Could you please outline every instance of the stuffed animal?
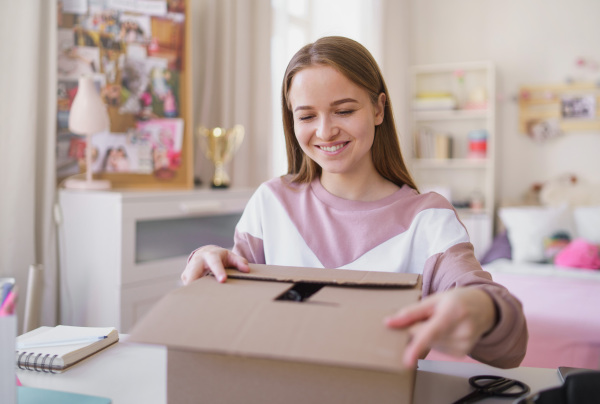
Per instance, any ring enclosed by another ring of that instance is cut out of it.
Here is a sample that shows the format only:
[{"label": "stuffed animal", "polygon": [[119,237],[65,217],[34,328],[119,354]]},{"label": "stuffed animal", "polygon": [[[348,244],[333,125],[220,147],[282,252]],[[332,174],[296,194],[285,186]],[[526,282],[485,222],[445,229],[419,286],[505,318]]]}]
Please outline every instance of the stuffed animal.
[{"label": "stuffed animal", "polygon": [[542,205],[553,206],[561,205],[566,203],[572,207],[577,206],[587,206],[600,204],[600,184],[594,183],[589,183],[585,181],[579,180],[573,175],[563,177],[544,183],[539,192],[539,200]]},{"label": "stuffed animal", "polygon": [[591,243],[582,238],[576,238],[560,251],[556,255],[554,261],[555,265],[569,267],[588,269],[600,269],[600,250],[599,246]]}]

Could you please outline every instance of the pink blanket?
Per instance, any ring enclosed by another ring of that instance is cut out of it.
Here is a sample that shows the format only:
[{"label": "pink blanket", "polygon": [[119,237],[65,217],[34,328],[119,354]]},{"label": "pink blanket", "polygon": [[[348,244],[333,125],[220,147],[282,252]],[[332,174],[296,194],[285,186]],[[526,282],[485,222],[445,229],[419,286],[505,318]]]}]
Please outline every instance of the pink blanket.
[{"label": "pink blanket", "polygon": [[[522,302],[527,320],[530,337],[526,356],[521,366],[534,367],[555,368],[565,366],[600,369],[600,276],[596,278],[580,278],[576,277],[494,272],[493,277],[495,281],[505,286]],[[433,351],[426,359],[445,360],[456,360]],[[468,357],[465,361],[472,361]],[[567,268],[560,271],[569,271]]]}]

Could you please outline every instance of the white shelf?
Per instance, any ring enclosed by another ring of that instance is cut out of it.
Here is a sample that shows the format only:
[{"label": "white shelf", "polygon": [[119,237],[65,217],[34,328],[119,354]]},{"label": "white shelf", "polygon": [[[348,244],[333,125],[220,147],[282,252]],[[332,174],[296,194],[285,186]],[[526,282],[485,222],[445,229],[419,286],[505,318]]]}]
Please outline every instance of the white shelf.
[{"label": "white shelf", "polygon": [[418,158],[413,161],[413,167],[421,169],[488,169],[491,163],[488,159],[459,159],[455,158],[445,159],[426,159]]},{"label": "white shelf", "polygon": [[463,208],[455,208],[461,217],[484,217],[488,216],[491,212],[490,209],[488,209],[484,207],[484,208],[479,209]]},{"label": "white shelf", "polygon": [[[408,113],[413,149],[408,159],[410,168],[418,186],[431,189],[440,189],[455,203],[468,203],[476,198],[483,200],[483,209],[473,209],[465,208],[457,209],[458,214],[468,230],[478,258],[487,250],[492,241],[495,206],[495,113],[495,69],[493,63],[486,61],[472,62],[422,65],[412,67],[410,81],[411,87]],[[442,99],[453,96],[459,106],[455,109],[423,109],[413,108],[417,95],[436,94]],[[469,133],[481,130],[487,131],[485,158],[469,158]],[[416,154],[416,143],[421,146],[425,159]],[[434,156],[445,155],[450,149],[449,158],[428,158]],[[479,106],[481,108],[459,108],[466,105],[471,106]],[[448,143],[444,139],[450,139],[450,147]]]},{"label": "white shelf", "polygon": [[451,74],[458,70],[468,71],[483,70],[490,70],[494,67],[492,62],[488,61],[473,61],[471,62],[443,63],[439,64],[430,64],[413,66],[413,71],[418,74],[434,74],[436,75],[445,73],[449,73]]},{"label": "white shelf", "polygon": [[489,109],[457,109],[455,110],[414,110],[413,113],[414,120],[418,122],[451,120],[486,119],[490,116]]}]

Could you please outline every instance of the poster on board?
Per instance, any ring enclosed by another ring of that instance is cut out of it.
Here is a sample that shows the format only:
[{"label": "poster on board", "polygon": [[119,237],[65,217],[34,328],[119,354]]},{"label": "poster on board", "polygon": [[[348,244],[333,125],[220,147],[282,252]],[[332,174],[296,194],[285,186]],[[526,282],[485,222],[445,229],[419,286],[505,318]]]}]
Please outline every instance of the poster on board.
[{"label": "poster on board", "polygon": [[191,121],[187,88],[191,88],[188,74],[190,70],[186,50],[189,45],[186,12],[187,0],[59,0],[57,22],[57,177],[59,181],[69,176],[85,171],[85,138],[68,130],[69,109],[77,92],[78,80],[83,74],[92,77],[108,111],[110,126],[107,131],[92,135],[93,172],[96,177],[109,179],[115,188],[188,188],[192,186]]}]

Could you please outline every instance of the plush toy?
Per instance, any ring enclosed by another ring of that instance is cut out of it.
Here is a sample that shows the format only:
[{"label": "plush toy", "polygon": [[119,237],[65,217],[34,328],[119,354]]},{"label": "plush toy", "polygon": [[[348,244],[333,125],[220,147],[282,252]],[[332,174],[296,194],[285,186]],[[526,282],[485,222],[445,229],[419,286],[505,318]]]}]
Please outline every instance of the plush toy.
[{"label": "plush toy", "polygon": [[552,263],[557,254],[565,248],[571,242],[571,238],[567,232],[560,231],[554,234],[550,237],[544,239],[544,257],[546,258],[546,262]]},{"label": "plush toy", "polygon": [[577,238],[572,241],[564,248],[556,254],[554,261],[555,265],[569,267],[589,269],[600,269],[600,250],[599,246],[591,243],[582,238]]},{"label": "plush toy", "polygon": [[600,184],[596,183],[589,183],[585,181],[579,180],[573,175],[567,175],[544,183],[539,192],[539,200],[542,205],[553,206],[557,206],[565,203],[571,206],[587,206],[600,204]]}]

